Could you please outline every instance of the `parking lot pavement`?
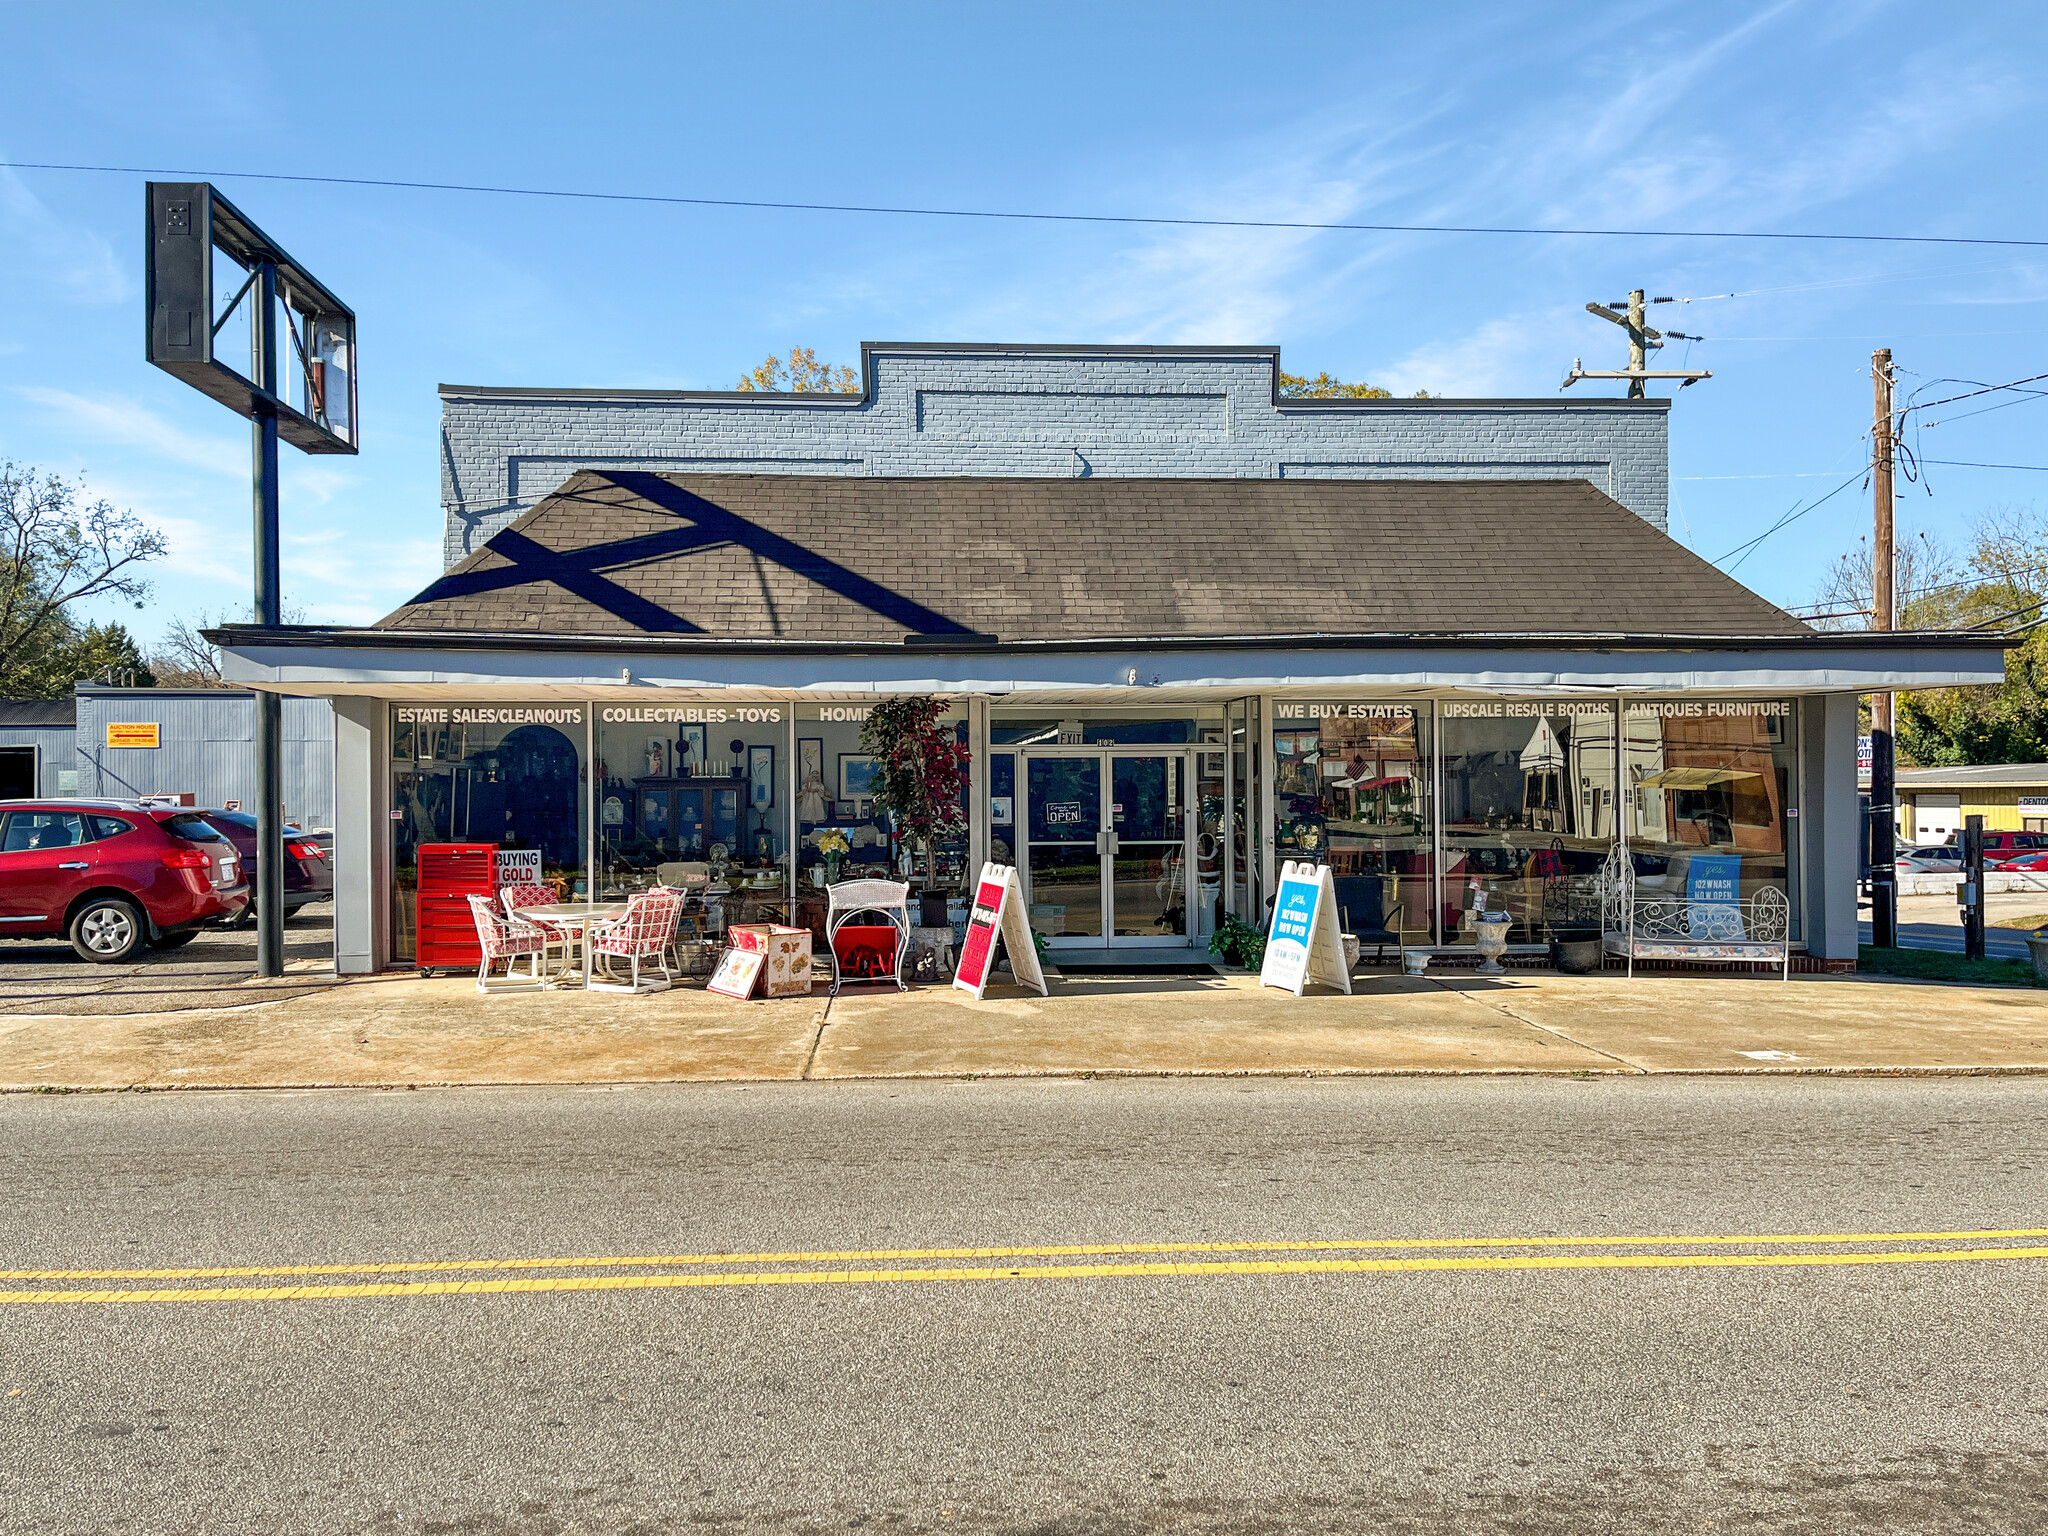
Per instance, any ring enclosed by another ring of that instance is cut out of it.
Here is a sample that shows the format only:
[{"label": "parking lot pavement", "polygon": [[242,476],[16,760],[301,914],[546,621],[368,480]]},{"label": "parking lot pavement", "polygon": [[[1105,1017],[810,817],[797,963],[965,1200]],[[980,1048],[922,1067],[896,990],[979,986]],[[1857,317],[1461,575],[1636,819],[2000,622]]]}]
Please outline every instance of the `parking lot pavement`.
[{"label": "parking lot pavement", "polygon": [[256,935],[253,928],[203,930],[190,944],[124,965],[102,965],[82,960],[62,938],[0,941],[0,1016],[45,1015],[121,1015],[231,1008],[300,996],[332,985],[332,902],[311,903],[288,918],[285,929],[286,976],[264,980],[255,977]]}]

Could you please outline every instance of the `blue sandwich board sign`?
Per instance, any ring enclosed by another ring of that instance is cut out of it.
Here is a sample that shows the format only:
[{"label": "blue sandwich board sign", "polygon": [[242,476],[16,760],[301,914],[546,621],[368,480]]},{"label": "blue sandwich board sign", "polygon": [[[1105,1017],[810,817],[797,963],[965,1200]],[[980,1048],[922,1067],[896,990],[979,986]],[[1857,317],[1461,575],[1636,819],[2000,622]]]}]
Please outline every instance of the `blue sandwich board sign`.
[{"label": "blue sandwich board sign", "polygon": [[1310,981],[1321,982],[1351,993],[1349,970],[1345,960],[1331,871],[1310,861],[1283,863],[1261,971],[1261,985],[1282,988],[1301,996]]}]

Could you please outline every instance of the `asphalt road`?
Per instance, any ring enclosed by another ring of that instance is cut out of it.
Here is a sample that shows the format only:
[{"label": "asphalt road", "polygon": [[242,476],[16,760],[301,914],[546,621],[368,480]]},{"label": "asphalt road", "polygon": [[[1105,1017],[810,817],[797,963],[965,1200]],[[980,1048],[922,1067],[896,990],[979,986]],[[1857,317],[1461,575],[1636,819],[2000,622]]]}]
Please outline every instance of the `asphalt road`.
[{"label": "asphalt road", "polygon": [[[1887,1079],[950,1081],[580,1090],[19,1096],[0,1099],[0,1291],[102,1294],[162,1288],[171,1300],[0,1304],[0,1532],[319,1533],[998,1531],[1037,1536],[1324,1531],[1381,1533],[2036,1532],[2048,1499],[2048,1257],[1886,1258],[2047,1248],[2048,1136],[2048,1081]],[[18,1272],[339,1265],[352,1273],[52,1280]],[[1586,1238],[1772,1235],[1865,1241],[1595,1244]],[[266,1286],[397,1289],[397,1294],[264,1299]],[[876,1257],[873,1249],[1008,1248],[983,1257]],[[461,1280],[552,1289],[425,1295]],[[1245,1250],[1143,1254],[1132,1245],[1225,1243]],[[1274,1244],[1375,1239],[1404,1246],[1307,1250]],[[1868,1234],[2013,1233],[1937,1240]]]}]

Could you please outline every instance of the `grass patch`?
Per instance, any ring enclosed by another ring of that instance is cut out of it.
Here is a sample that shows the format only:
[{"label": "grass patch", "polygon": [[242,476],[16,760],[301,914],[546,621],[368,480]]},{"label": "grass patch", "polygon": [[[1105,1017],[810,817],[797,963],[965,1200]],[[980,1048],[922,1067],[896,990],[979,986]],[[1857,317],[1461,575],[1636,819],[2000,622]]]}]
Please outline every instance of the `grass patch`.
[{"label": "grass patch", "polygon": [[1921,949],[1882,949],[1866,945],[1859,947],[1858,973],[1971,984],[2042,985],[2030,961],[1999,959],[1971,960],[1959,954]]},{"label": "grass patch", "polygon": [[2048,913],[2006,917],[1991,920],[1990,925],[2012,929],[2037,930],[2048,926]]}]

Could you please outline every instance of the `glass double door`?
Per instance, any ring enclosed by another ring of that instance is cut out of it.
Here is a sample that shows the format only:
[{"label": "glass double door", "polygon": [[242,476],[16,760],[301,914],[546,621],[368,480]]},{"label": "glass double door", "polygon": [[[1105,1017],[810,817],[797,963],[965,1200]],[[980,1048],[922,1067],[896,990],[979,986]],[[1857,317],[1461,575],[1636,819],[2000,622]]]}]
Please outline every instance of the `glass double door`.
[{"label": "glass double door", "polygon": [[1167,946],[1190,943],[1187,870],[1192,821],[1188,799],[1190,765],[1186,751],[1067,747],[1024,754],[1024,866],[1032,923],[1055,947]]}]

